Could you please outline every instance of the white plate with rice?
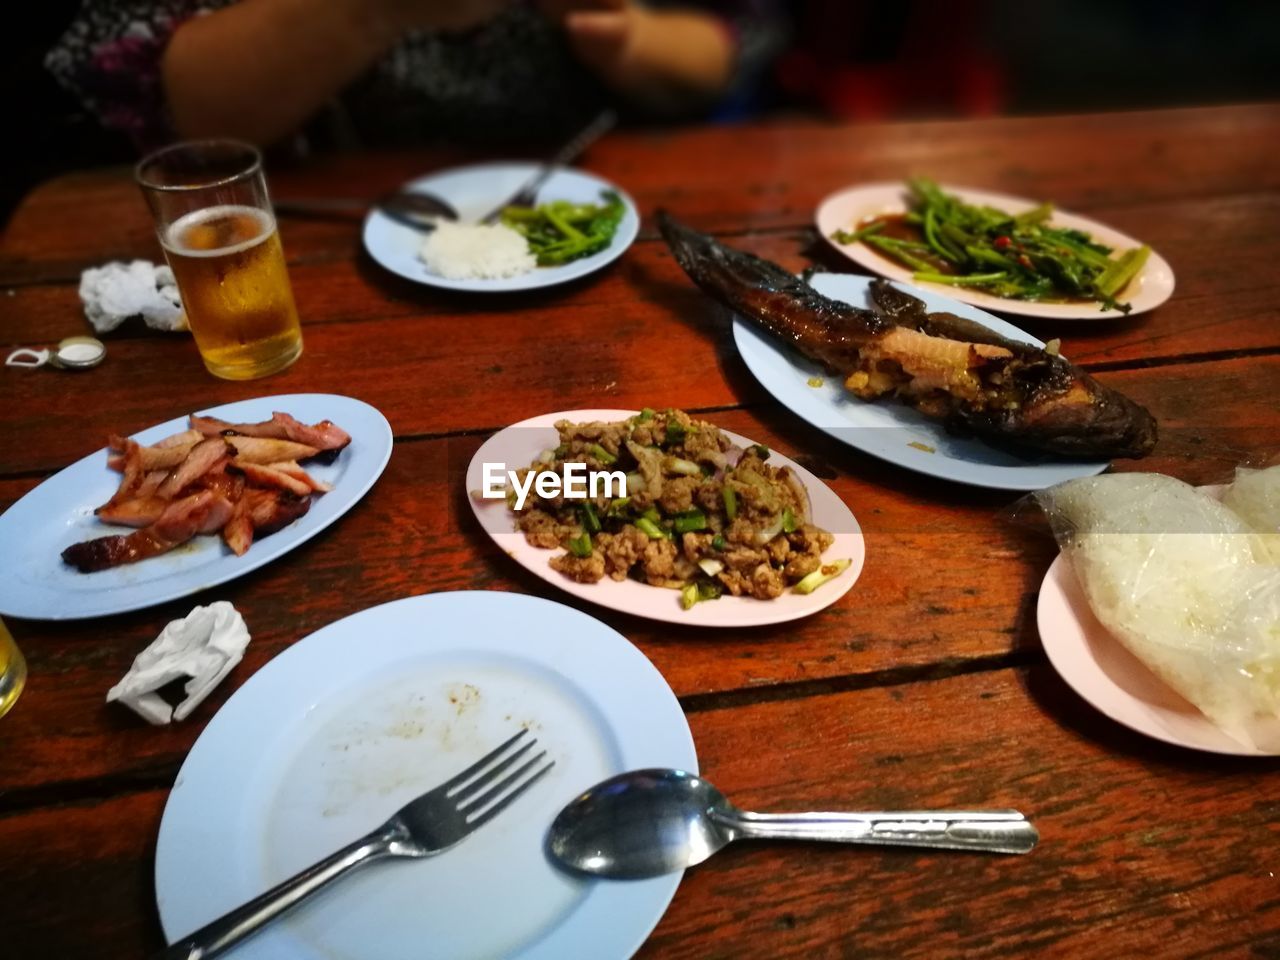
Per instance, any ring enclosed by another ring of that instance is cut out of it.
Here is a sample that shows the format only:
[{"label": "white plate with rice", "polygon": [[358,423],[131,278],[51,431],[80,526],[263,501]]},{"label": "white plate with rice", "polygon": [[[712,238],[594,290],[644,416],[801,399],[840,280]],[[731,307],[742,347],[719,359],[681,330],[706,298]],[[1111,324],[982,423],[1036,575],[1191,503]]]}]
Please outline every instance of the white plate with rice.
[{"label": "white plate with rice", "polygon": [[[556,285],[588,275],[618,258],[633,242],[639,230],[639,216],[633,199],[609,181],[577,169],[561,169],[551,175],[537,194],[539,204],[561,199],[577,203],[602,203],[604,192],[616,191],[627,208],[610,245],[596,254],[555,267],[529,267],[520,249],[507,247],[510,240],[497,233],[498,243],[476,249],[485,238],[458,235],[450,240],[448,258],[457,272],[467,272],[469,266],[491,274],[510,273],[504,276],[450,278],[431,270],[420,254],[429,234],[399,223],[374,208],[365,219],[363,235],[365,247],[376,262],[392,272],[413,281],[447,289],[481,292],[510,292]],[[475,165],[443,171],[410,181],[401,189],[431,193],[445,200],[457,210],[462,224],[474,223],[519,190],[539,169],[539,164],[515,162]]]}]

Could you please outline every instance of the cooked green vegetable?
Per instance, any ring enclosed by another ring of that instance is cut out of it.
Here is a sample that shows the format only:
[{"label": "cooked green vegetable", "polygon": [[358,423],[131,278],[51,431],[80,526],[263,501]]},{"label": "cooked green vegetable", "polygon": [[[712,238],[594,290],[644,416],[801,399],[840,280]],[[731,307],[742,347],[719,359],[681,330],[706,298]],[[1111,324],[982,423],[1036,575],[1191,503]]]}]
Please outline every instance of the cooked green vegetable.
[{"label": "cooked green vegetable", "polygon": [[646,516],[641,516],[634,521],[634,525],[643,533],[651,539],[664,539],[669,537],[669,533],[648,517]]},{"label": "cooked green vegetable", "polygon": [[696,508],[686,512],[675,514],[673,518],[673,529],[675,533],[680,534],[705,530],[707,526],[707,519],[702,510]]},{"label": "cooked green vegetable", "polygon": [[589,500],[582,502],[583,525],[587,533],[592,534],[600,532],[603,528],[594,503]]},{"label": "cooked green vegetable", "polygon": [[555,266],[597,253],[609,246],[626,209],[619,195],[613,191],[602,192],[600,204],[579,204],[563,200],[552,201],[531,208],[508,206],[501,213],[501,221],[525,237],[540,266]]},{"label": "cooked green vegetable", "polygon": [[796,593],[809,594],[819,587],[837,576],[850,566],[851,559],[840,559],[820,567],[797,582],[793,588]]},{"label": "cooked green vegetable", "polygon": [[[1049,222],[1054,210],[1048,202],[1016,216],[988,206],[974,206],[942,191],[932,180],[920,178],[908,180],[911,208],[907,215],[874,219],[852,231],[836,231],[831,237],[840,244],[861,242],[913,270],[917,281],[976,288],[1000,297],[1028,300],[1082,299],[1098,301],[1102,309],[1116,309],[1128,314],[1132,306],[1114,299],[1140,271],[1151,251],[1144,245],[1112,257],[1114,251],[1080,230],[1056,227]],[[899,220],[916,236],[915,240],[883,234],[890,220]]]},{"label": "cooked green vegetable", "polygon": [[737,518],[737,500],[736,491],[727,485],[722,488],[722,496],[725,508],[726,517],[731,521]]},{"label": "cooked green vegetable", "polygon": [[790,533],[795,531],[797,526],[793,511],[790,507],[784,507],[781,519],[781,528],[784,533]]},{"label": "cooked green vegetable", "polygon": [[714,600],[723,595],[723,589],[717,582],[706,580],[699,580],[686,583],[681,589],[681,608],[688,611],[696,604],[703,601]]},{"label": "cooked green vegetable", "polygon": [[567,545],[569,552],[578,557],[589,557],[592,553],[592,541],[589,533],[585,532],[578,536],[569,539]]},{"label": "cooked green vegetable", "polygon": [[607,466],[616,463],[617,457],[612,453],[598,443],[590,444],[588,451],[598,462]]}]

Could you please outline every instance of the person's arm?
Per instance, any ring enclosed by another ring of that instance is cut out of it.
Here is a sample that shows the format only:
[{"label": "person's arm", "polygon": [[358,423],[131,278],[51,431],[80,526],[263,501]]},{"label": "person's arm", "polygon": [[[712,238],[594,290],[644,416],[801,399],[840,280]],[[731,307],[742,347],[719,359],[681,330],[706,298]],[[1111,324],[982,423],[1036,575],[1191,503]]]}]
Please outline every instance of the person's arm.
[{"label": "person's arm", "polygon": [[226,8],[185,21],[174,33],[160,63],[165,100],[174,131],[182,137],[233,136],[266,145],[297,131],[314,112],[367,69],[410,28],[461,29],[481,22],[499,11],[505,0],[243,0]]},{"label": "person's arm", "polygon": [[678,110],[701,106],[727,91],[733,77],[735,46],[729,27],[719,16],[691,8],[651,8],[625,0],[544,0],[544,9],[563,23],[570,45],[580,60],[622,95],[643,106],[661,110]]}]

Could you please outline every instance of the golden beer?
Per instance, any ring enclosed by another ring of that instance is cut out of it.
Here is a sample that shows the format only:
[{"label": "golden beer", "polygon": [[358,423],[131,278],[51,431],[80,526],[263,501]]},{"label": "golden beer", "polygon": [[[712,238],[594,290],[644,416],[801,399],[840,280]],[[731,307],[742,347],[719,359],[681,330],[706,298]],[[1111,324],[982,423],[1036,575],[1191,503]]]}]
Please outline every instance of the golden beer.
[{"label": "golden beer", "polygon": [[4,624],[0,620],[0,718],[13,706],[22,691],[26,678],[26,667],[24,659]]},{"label": "golden beer", "polygon": [[250,206],[221,205],[193,211],[171,223],[161,238],[179,288],[188,321],[206,367],[217,376],[229,379],[249,379],[267,375],[289,366],[303,351],[299,320],[274,219],[270,212]]}]

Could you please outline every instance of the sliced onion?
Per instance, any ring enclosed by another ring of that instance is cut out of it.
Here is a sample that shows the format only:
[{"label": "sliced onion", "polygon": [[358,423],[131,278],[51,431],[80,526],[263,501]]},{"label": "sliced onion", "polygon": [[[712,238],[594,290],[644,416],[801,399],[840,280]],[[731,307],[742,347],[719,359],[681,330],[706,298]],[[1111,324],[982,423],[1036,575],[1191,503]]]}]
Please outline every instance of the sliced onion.
[{"label": "sliced onion", "polygon": [[797,498],[797,502],[801,508],[802,514],[797,520],[804,523],[812,522],[812,501],[808,490],[793,470],[785,469],[785,479]]},{"label": "sliced onion", "polygon": [[625,495],[629,497],[633,495],[645,492],[647,484],[643,477],[640,473],[630,473],[626,475],[626,486]]},{"label": "sliced onion", "polygon": [[697,561],[697,564],[706,575],[710,577],[714,577],[723,571],[725,565],[722,561],[712,558],[705,558]]},{"label": "sliced onion", "polygon": [[778,534],[782,532],[783,522],[782,516],[780,513],[769,526],[757,532],[755,536],[755,541],[758,546],[764,546],[774,539]]}]

